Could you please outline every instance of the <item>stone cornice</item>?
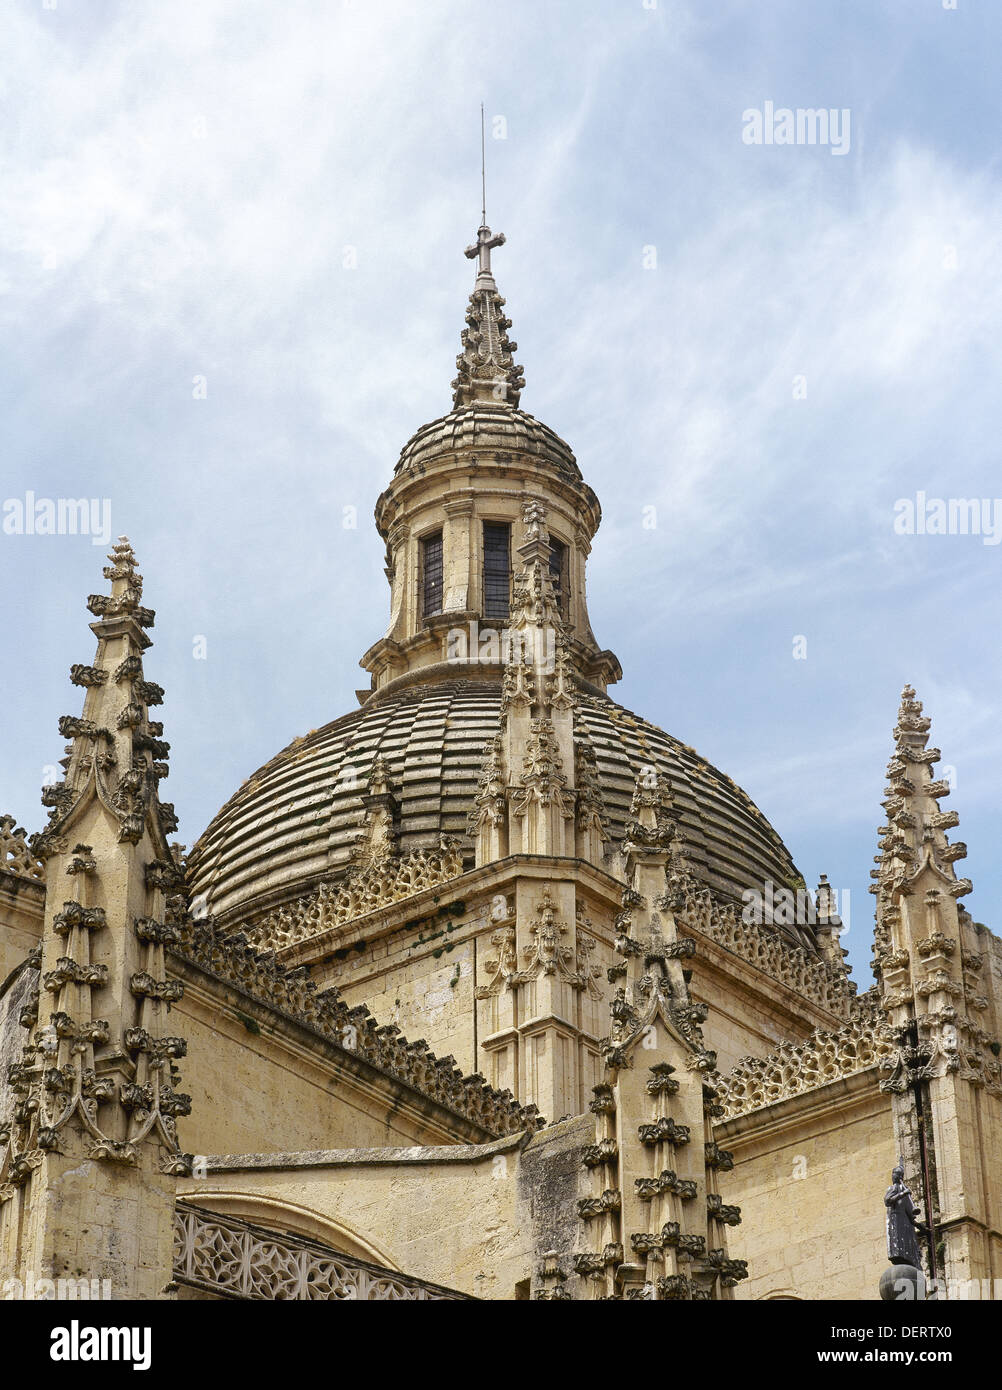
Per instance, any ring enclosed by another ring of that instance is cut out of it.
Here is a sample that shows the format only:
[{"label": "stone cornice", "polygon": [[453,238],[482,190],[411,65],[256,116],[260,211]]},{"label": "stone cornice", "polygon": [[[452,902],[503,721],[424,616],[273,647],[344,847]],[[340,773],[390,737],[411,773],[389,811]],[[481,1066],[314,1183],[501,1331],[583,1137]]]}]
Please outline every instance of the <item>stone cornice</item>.
[{"label": "stone cornice", "polygon": [[855,987],[849,980],[842,967],[785,941],[777,929],[744,921],[736,905],[718,901],[709,890],[690,880],[682,883],[672,898],[671,905],[679,929],[708,937],[836,1017],[847,1017]]},{"label": "stone cornice", "polygon": [[[478,661],[461,664],[454,661],[436,661],[423,666],[415,667],[387,681],[376,690],[362,692],[365,698],[359,702],[372,709],[381,701],[399,694],[405,689],[425,684],[431,685],[457,679],[498,686],[503,676],[504,664]],[[622,668],[615,654],[608,649],[600,651],[572,640],[571,650],[590,674],[599,674],[607,684],[613,684],[622,678]],[[425,633],[407,644],[383,637],[364,654],[359,663],[365,670],[372,670],[380,656],[401,654],[421,645],[440,645],[441,637],[435,637],[433,644]],[[580,674],[580,667],[576,679],[578,688],[585,693],[603,699],[608,698],[605,685],[593,683]],[[467,613],[443,614],[447,620],[442,626],[446,629],[457,625],[463,626],[468,619]],[[494,626],[490,620],[480,620],[480,626],[484,631]]]},{"label": "stone cornice", "polygon": [[[722,981],[738,983],[759,996],[765,993],[762,988],[763,980],[768,981],[767,1002],[783,1028],[804,1027],[805,1013],[813,1026],[837,1029],[843,1021],[838,1014],[802,990],[777,978],[755,963],[689,924],[683,923],[682,930],[696,941],[698,968],[692,987],[695,996],[701,997],[703,980],[707,967]],[[714,1007],[718,1013],[722,1006],[717,1002]]]},{"label": "stone cornice", "polygon": [[[469,1164],[491,1159],[495,1156],[523,1149],[531,1138],[523,1132],[486,1143],[460,1143],[440,1146],[387,1147],[205,1156],[205,1165],[208,1172],[215,1173],[250,1171],[296,1170],[335,1167],[365,1166],[421,1166],[429,1164]],[[194,1188],[182,1195],[195,1196],[198,1189]]]},{"label": "stone cornice", "polygon": [[[583,860],[569,857],[529,856],[520,855],[498,860],[436,884],[395,904],[382,904],[338,928],[278,950],[278,958],[290,968],[314,961],[333,947],[343,945],[346,939],[362,939],[371,943],[398,930],[409,922],[442,911],[443,899],[461,901],[486,897],[499,885],[510,881],[515,873],[521,878],[534,878],[544,884],[556,879],[574,879],[582,890],[596,896],[611,907],[619,903],[623,887],[619,880]],[[611,928],[607,934],[611,942]]]},{"label": "stone cornice", "polygon": [[18,873],[7,869],[0,869],[0,896],[12,904],[16,902],[18,909],[37,918],[40,925],[44,917],[44,911],[46,891],[45,884],[37,879],[25,877]]}]

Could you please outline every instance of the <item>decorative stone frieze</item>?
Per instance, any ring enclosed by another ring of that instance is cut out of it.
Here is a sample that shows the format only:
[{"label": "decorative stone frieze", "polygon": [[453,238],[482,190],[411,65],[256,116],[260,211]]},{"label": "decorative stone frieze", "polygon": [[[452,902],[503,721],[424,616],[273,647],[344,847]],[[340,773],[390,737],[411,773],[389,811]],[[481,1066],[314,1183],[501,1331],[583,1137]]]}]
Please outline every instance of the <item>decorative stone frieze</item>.
[{"label": "decorative stone frieze", "polygon": [[498,995],[510,985],[517,968],[516,931],[513,924],[501,928],[491,934],[490,941],[496,952],[496,958],[487,960],[485,964],[491,978],[488,984],[476,986],[475,997],[482,1000]]},{"label": "decorative stone frieze", "polygon": [[816,1089],[861,1071],[879,1068],[894,1056],[894,1044],[875,991],[871,990],[853,1001],[851,1020],[839,1030],[817,1030],[803,1043],[786,1042],[762,1058],[745,1057],[726,1076],[714,1075],[713,1082],[723,1108],[723,1118],[728,1119]]},{"label": "decorative stone frieze", "polygon": [[371,912],[402,901],[461,876],[464,870],[462,847],[456,839],[443,838],[438,850],[421,849],[403,856],[384,859],[362,867],[349,869],[341,878],[320,884],[317,890],[277,909],[244,931],[246,940],[265,949],[277,949],[296,944],[338,927],[342,927]]},{"label": "decorative stone frieze", "polygon": [[764,925],[744,921],[737,905],[722,902],[691,877],[675,877],[661,903],[670,904],[680,931],[694,931],[702,934],[817,1005],[839,1015],[846,1016],[855,987],[849,979],[844,965],[790,944],[776,931]]}]

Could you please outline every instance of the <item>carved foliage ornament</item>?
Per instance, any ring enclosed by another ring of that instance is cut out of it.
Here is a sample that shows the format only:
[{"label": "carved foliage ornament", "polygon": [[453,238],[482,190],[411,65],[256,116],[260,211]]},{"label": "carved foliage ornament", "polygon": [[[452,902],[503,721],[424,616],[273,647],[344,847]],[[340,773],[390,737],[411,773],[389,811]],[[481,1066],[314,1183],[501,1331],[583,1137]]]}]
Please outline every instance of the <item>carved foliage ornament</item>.
[{"label": "carved foliage ornament", "polygon": [[[184,987],[164,977],[163,932],[147,918],[137,920],[136,933],[144,945],[144,968],[132,976],[132,991],[138,1000],[137,1025],[124,1030],[125,1049],[134,1054],[134,1080],[117,1087],[112,1077],[102,1076],[95,1063],[95,1047],[110,1040],[109,1023],[91,1016],[91,991],[108,983],[108,966],[90,961],[91,934],[107,930],[105,911],[68,900],[53,920],[54,930],[65,938],[65,953],[43,977],[42,984],[55,1006],[44,1026],[39,1027],[37,1007],[22,1014],[22,1025],[30,1029],[20,1063],[11,1068],[10,1083],[15,1102],[12,1117],[0,1130],[5,1149],[0,1166],[0,1197],[30,1176],[34,1165],[26,1161],[32,1153],[58,1151],[61,1131],[75,1115],[89,1140],[91,1158],[133,1165],[138,1162],[140,1144],[151,1135],[159,1141],[162,1170],[176,1175],[190,1172],[190,1156],[181,1153],[176,1128],[176,1117],[190,1113],[190,1097],[174,1090],[174,1060],[186,1054],[184,1039],[158,1036],[159,1007],[180,998]],[[117,1102],[128,1115],[124,1138],[112,1137],[101,1124],[100,1108]]]}]

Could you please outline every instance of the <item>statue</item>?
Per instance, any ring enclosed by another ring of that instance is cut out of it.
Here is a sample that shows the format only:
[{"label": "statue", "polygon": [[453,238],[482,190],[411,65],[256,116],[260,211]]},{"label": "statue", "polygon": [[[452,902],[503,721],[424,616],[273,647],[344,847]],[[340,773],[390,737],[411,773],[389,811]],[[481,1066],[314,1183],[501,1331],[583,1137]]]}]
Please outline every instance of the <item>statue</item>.
[{"label": "statue", "polygon": [[922,1266],[916,1231],[916,1209],[912,1201],[910,1189],[904,1184],[904,1165],[900,1161],[892,1173],[892,1185],[887,1191],[884,1199],[887,1212],[887,1251],[891,1265],[909,1265],[921,1271]]}]

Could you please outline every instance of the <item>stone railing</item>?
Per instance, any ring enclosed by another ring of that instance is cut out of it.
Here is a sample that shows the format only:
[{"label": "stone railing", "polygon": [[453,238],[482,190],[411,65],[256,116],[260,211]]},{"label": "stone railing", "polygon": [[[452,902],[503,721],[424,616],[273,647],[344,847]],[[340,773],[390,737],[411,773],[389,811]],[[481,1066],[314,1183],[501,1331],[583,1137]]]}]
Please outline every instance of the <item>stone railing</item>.
[{"label": "stone railing", "polygon": [[468,1296],[340,1254],[309,1239],[277,1233],[230,1216],[223,1216],[183,1202],[175,1207],[173,1280],[216,1294],[242,1300],[398,1301],[473,1300]]},{"label": "stone railing", "polygon": [[279,908],[244,931],[247,940],[263,949],[281,949],[346,924],[374,910],[392,905],[462,875],[464,866],[461,846],[454,840],[444,838],[438,850],[419,850],[401,857],[390,856],[367,867],[350,869],[342,880],[322,883],[317,890]]},{"label": "stone railing", "polygon": [[449,1109],[495,1138],[536,1129],[543,1123],[534,1105],[520,1106],[508,1091],[497,1091],[478,1073],[465,1076],[453,1057],[437,1058],[423,1039],[408,1043],[395,1024],[379,1025],[364,1005],[349,1007],[335,987],[319,992],[314,983],[279,966],[273,952],[262,954],[248,945],[244,936],[220,937],[211,926],[184,919],[177,924],[178,936],[169,951],[233,985],[323,1037],[392,1076],[430,1100]]},{"label": "stone railing", "polygon": [[672,905],[680,935],[697,931],[740,957],[805,998],[838,1015],[847,1017],[854,988],[841,967],[831,965],[822,957],[785,942],[777,929],[743,921],[739,908],[717,901],[709,890],[687,884],[677,888],[678,906]]},{"label": "stone railing", "polygon": [[28,845],[25,830],[16,826],[14,818],[4,814],[0,819],[0,869],[16,875],[38,881],[45,879],[44,863],[34,855]]},{"label": "stone railing", "polygon": [[872,989],[854,1001],[850,1020],[838,1031],[817,1030],[801,1044],[785,1043],[763,1058],[744,1057],[727,1076],[713,1076],[712,1083],[717,1090],[726,1120],[818,1088],[858,1072],[877,1067],[882,1058],[893,1056],[895,1049],[886,1018]]}]

